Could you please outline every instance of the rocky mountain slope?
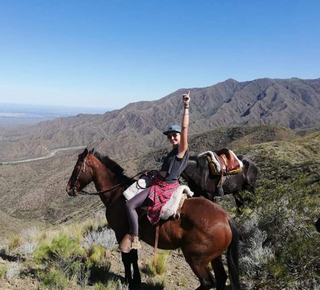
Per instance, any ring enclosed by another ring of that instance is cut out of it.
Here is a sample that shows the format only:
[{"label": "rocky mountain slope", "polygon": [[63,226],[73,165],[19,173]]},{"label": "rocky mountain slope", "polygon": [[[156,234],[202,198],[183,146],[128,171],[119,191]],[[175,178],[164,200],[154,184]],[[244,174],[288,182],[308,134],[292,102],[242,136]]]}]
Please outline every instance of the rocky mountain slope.
[{"label": "rocky mountain slope", "polygon": [[[191,154],[196,154],[204,150],[210,150],[226,147],[233,149],[237,153],[244,154],[251,158],[259,168],[259,176],[255,195],[251,195],[253,202],[240,214],[236,213],[234,200],[231,195],[222,197],[217,200],[224,208],[234,216],[242,235],[240,246],[240,269],[241,289],[318,289],[320,284],[319,275],[320,271],[318,255],[320,246],[319,235],[314,226],[315,221],[319,218],[320,194],[319,182],[320,178],[320,133],[305,134],[301,137],[293,131],[284,127],[264,125],[265,126],[235,126],[227,128],[219,128],[200,134],[190,135],[190,146]],[[13,233],[20,233],[24,229],[41,226],[51,229],[62,228],[67,225],[78,226],[81,221],[95,219],[97,212],[105,211],[99,197],[85,197],[69,198],[65,192],[65,187],[77,158],[77,152],[71,153],[67,151],[50,159],[21,164],[0,166],[0,180],[2,187],[0,198],[1,244],[5,244]],[[168,285],[165,289],[193,289],[198,286],[198,282],[182,257],[175,252],[170,257],[166,276]],[[158,164],[157,160],[167,148],[163,147],[131,160],[124,158],[115,160],[126,169],[127,176],[133,175],[140,168],[148,168]],[[20,285],[29,285],[36,289],[37,285],[33,275],[33,280],[20,280],[9,286],[8,281],[0,281],[0,289],[16,289]],[[119,255],[116,251],[111,260],[113,274],[123,276],[123,269]],[[139,253],[140,268],[152,257],[152,248],[143,244],[143,249]],[[143,281],[147,281],[147,274],[142,271]],[[152,287],[147,289],[163,289]]]},{"label": "rocky mountain slope", "polygon": [[[4,165],[0,166],[0,182],[1,186],[0,203],[2,234],[11,231],[19,231],[23,226],[27,226],[33,223],[39,225],[58,223],[75,216],[84,217],[102,206],[99,197],[82,196],[78,198],[68,197],[65,191],[66,185],[75,164],[78,155],[82,150],[66,151],[61,154],[49,159],[25,163]],[[240,148],[248,148],[253,145],[276,140],[286,142],[290,142],[298,137],[294,131],[278,126],[237,126],[228,128],[219,128],[200,134],[191,135],[189,141],[191,154],[197,154],[204,151],[219,149],[224,147],[236,150]],[[152,150],[139,157],[133,158],[119,158],[108,152],[108,156],[116,161],[124,168],[127,175],[132,176],[141,170],[159,168],[158,159],[169,149],[166,145],[156,150]],[[20,222],[21,226],[11,226]],[[87,190],[96,191],[93,187]]]},{"label": "rocky mountain slope", "polygon": [[[164,145],[165,140],[161,137],[161,133],[168,124],[180,122],[182,109],[182,105],[180,101],[181,94],[187,91],[187,89],[181,89],[157,101],[144,101],[130,104],[120,110],[116,110],[100,115],[82,115],[43,122],[30,127],[0,132],[0,160],[5,161],[16,160],[26,156],[33,157],[45,155],[52,149],[57,148],[83,145],[88,146],[94,146],[103,152],[107,152],[119,158],[126,156],[130,158],[144,153],[151,148],[157,148]],[[264,125],[275,124],[295,130],[320,124],[320,79],[310,80],[293,79],[261,79],[245,82],[241,82],[231,79],[206,88],[191,88],[192,104],[190,111],[191,116],[190,133],[201,133],[219,127],[243,125]]]}]

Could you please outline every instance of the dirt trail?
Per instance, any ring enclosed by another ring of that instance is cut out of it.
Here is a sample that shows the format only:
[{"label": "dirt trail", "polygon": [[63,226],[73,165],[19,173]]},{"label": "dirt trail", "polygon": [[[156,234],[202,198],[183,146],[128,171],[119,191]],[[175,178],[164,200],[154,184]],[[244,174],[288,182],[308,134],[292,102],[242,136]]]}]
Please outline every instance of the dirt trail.
[{"label": "dirt trail", "polygon": [[9,164],[13,164],[29,162],[46,159],[50,158],[54,156],[59,152],[64,151],[69,151],[81,149],[85,148],[85,146],[73,146],[75,147],[60,148],[52,150],[49,154],[44,156],[33,158],[26,159],[15,161],[0,161],[3,165]]}]

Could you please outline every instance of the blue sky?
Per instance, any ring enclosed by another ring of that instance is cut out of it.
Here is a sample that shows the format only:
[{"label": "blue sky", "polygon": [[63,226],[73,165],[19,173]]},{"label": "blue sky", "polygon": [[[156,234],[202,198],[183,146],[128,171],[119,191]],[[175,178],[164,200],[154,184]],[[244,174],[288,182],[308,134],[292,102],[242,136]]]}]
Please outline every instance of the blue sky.
[{"label": "blue sky", "polygon": [[0,102],[86,107],[120,108],[131,102],[159,99],[181,88],[206,87],[231,78],[241,81],[247,81],[259,78],[287,78],[296,77],[304,79],[320,78],[320,4],[320,0],[288,1],[244,1],[213,0],[207,1],[143,0],[106,0],[102,1],[40,0],[0,0]]}]

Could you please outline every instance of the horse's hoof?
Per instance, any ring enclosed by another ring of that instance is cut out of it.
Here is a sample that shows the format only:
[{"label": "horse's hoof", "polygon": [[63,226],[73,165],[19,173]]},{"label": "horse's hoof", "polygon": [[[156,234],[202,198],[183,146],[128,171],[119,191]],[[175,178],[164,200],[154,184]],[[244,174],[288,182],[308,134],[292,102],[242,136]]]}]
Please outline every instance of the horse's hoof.
[{"label": "horse's hoof", "polygon": [[129,288],[130,290],[139,289],[139,288],[141,284],[141,279],[140,281],[132,280],[131,280],[129,284]]}]

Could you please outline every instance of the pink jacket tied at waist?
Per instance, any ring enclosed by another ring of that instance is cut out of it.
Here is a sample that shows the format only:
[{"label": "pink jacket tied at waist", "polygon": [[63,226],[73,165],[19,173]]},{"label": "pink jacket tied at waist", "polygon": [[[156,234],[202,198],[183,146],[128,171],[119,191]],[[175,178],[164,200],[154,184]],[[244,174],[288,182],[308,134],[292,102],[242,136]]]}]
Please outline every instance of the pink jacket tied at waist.
[{"label": "pink jacket tied at waist", "polygon": [[178,182],[170,184],[167,183],[159,178],[152,179],[152,183],[149,191],[148,198],[147,214],[148,218],[152,225],[156,225],[159,221],[162,208],[171,197],[175,190],[179,185],[179,183]]}]

